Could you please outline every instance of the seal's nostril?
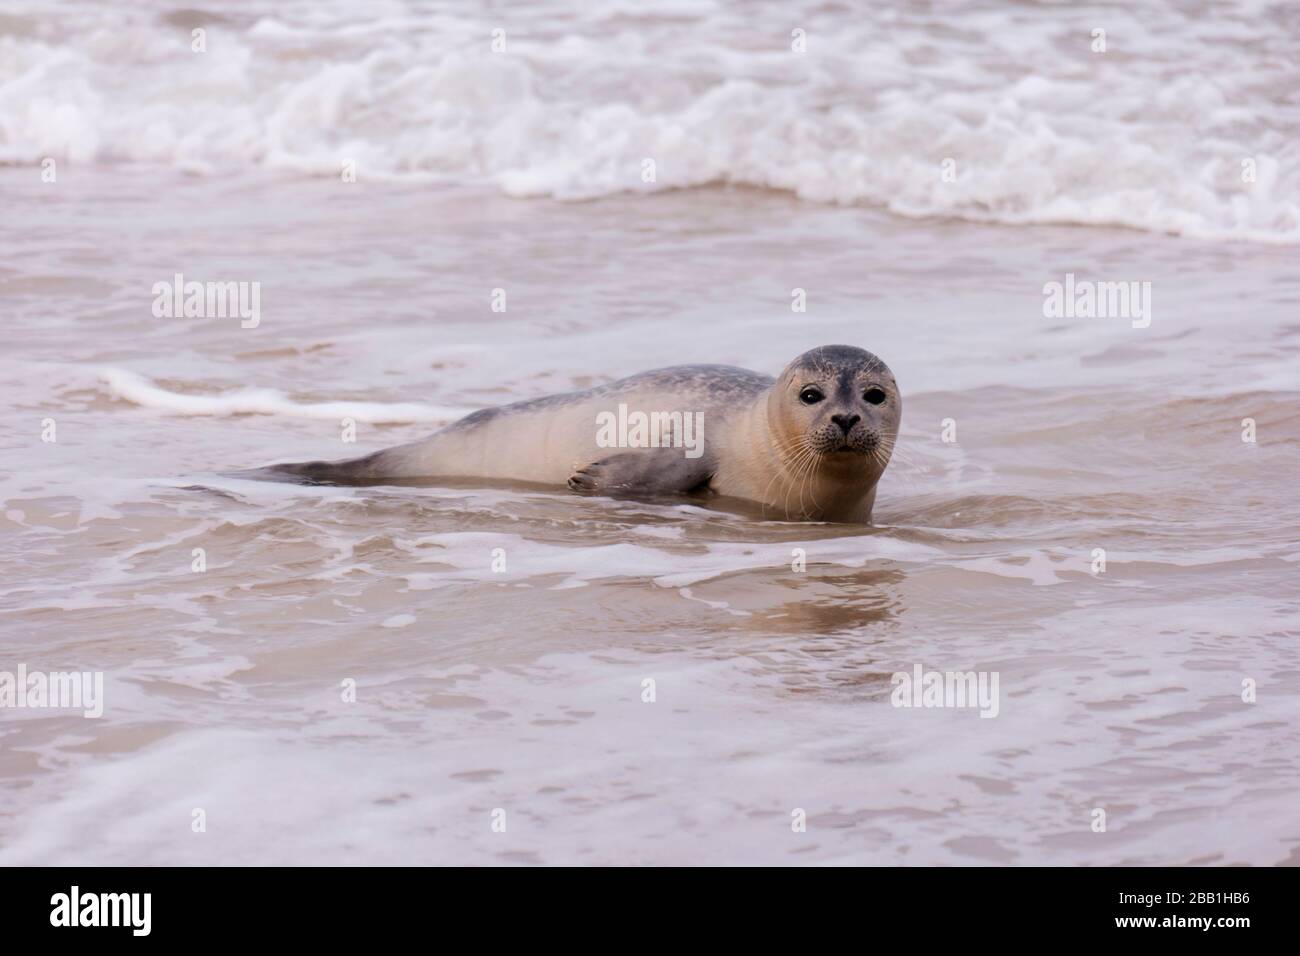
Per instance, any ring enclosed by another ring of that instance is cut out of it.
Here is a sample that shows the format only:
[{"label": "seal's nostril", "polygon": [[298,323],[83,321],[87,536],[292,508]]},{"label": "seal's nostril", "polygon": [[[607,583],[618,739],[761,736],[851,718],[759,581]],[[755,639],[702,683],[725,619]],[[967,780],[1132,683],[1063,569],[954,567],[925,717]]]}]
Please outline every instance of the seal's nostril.
[{"label": "seal's nostril", "polygon": [[831,415],[832,422],[839,426],[844,435],[848,435],[854,425],[858,423],[861,419],[860,415],[856,414],[848,415],[838,415]]}]

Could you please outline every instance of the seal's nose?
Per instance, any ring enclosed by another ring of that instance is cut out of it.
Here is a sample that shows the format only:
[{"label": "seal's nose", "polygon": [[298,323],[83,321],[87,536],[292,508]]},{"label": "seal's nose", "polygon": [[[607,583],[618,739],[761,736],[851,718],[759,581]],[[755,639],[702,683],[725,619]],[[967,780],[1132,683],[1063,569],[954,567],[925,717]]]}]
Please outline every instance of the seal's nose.
[{"label": "seal's nose", "polygon": [[831,420],[841,428],[843,434],[847,436],[853,427],[861,420],[861,416],[857,414],[847,415],[836,414],[831,416]]}]

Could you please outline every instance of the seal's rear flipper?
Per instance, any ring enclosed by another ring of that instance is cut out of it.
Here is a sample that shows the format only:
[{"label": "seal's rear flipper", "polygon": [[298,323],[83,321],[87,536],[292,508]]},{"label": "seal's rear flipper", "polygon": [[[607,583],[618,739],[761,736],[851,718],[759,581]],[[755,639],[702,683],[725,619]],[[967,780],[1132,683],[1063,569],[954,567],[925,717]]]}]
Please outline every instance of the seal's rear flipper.
[{"label": "seal's rear flipper", "polygon": [[257,480],[288,482],[311,485],[346,485],[373,484],[386,476],[379,462],[382,451],[361,458],[337,461],[314,461],[294,463],[283,463],[236,473],[232,476]]}]

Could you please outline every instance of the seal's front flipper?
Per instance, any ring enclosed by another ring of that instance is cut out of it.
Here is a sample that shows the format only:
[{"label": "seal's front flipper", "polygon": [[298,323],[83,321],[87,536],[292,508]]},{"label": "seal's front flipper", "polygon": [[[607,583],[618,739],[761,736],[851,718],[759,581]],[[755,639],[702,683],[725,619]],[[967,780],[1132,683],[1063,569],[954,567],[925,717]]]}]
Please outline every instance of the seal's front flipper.
[{"label": "seal's front flipper", "polygon": [[688,459],[681,448],[656,448],[619,453],[575,469],[567,481],[569,488],[579,493],[612,495],[643,496],[683,494],[703,490],[712,476],[714,464],[708,455]]}]

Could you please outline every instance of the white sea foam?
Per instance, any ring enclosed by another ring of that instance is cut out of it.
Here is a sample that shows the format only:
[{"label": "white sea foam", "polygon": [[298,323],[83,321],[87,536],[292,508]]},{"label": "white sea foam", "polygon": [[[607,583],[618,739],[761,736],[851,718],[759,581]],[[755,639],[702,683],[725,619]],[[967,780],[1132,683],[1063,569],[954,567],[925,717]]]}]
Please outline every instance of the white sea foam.
[{"label": "white sea foam", "polygon": [[313,403],[296,402],[277,390],[265,388],[243,388],[215,395],[184,394],[167,390],[132,372],[121,369],[104,369],[102,377],[114,396],[140,406],[183,415],[224,416],[246,414],[282,415],[302,418],[336,420],[348,417],[360,422],[381,423],[448,422],[465,414],[468,409],[408,403],[387,403],[345,400]]},{"label": "white sea foam", "polygon": [[[359,181],[411,177],[448,182],[491,182],[510,195],[574,199],[725,183],[784,190],[813,201],[872,204],[906,216],[949,216],[1004,223],[1110,224],[1210,239],[1300,243],[1300,120],[1285,96],[1300,84],[1291,13],[1279,6],[1192,5],[1162,0],[1130,12],[945,5],[941,19],[925,6],[854,11],[766,5],[682,7],[668,17],[642,10],[541,5],[523,14],[481,5],[384,3],[361,19],[349,5],[250,4],[233,15],[80,7],[20,10],[0,35],[0,162],[157,163],[203,174],[250,164],[335,178],[353,160]],[[206,28],[206,53],[190,51],[194,27]],[[1093,29],[1107,30],[1107,52],[1093,52]],[[790,49],[794,28],[806,31],[806,53]],[[505,50],[491,51],[493,29],[505,30]],[[655,161],[654,182],[642,177],[646,159]]]},{"label": "white sea foam", "polygon": [[[457,571],[441,571],[435,576],[440,579],[499,581],[553,575],[565,575],[558,588],[579,587],[594,581],[625,577],[645,578],[662,587],[681,588],[737,571],[788,568],[792,560],[792,548],[803,548],[806,562],[860,567],[869,562],[920,563],[941,558],[943,553],[935,548],[881,536],[852,537],[766,545],[716,543],[699,552],[680,553],[624,542],[604,546],[572,548],[531,541],[517,535],[473,532],[459,532],[426,536],[404,546],[422,560],[453,566]],[[510,556],[508,576],[493,571],[489,557],[498,547]],[[411,579],[418,582],[426,576],[417,574]]]}]

